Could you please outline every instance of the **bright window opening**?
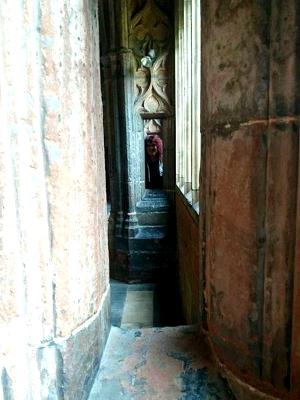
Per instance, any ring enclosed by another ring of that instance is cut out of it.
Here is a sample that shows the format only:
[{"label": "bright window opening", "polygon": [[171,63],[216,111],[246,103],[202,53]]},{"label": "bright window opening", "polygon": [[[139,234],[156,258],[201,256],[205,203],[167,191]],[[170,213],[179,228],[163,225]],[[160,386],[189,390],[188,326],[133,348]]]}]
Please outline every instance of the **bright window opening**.
[{"label": "bright window opening", "polygon": [[201,77],[201,23],[200,0],[178,0],[179,6],[176,20],[175,51],[176,95],[175,99],[176,105],[176,182],[178,187],[197,211],[199,208],[199,176],[200,170],[201,148],[200,117],[200,103],[201,97],[200,93]]}]

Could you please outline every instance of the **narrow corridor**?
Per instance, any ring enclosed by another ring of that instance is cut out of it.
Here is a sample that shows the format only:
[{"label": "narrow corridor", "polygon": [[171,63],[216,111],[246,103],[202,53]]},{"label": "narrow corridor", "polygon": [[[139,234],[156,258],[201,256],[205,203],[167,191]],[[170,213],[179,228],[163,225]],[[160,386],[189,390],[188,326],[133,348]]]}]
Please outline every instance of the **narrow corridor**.
[{"label": "narrow corridor", "polygon": [[0,400],[300,400],[300,0],[271,1],[213,0],[23,0],[0,0],[0,377]]}]

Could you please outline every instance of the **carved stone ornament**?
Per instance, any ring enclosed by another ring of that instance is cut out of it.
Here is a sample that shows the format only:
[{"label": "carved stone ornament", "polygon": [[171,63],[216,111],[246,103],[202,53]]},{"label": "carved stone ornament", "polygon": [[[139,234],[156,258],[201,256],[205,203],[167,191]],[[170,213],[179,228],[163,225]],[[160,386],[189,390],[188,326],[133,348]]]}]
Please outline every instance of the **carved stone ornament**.
[{"label": "carved stone ornament", "polygon": [[156,4],[154,0],[148,0],[142,10],[132,18],[130,28],[130,45],[136,60],[135,79],[136,96],[135,105],[136,111],[146,119],[148,114],[157,114],[162,116],[166,116],[172,114],[172,107],[167,93],[168,79],[168,57],[171,40],[171,26],[168,18],[160,9]]},{"label": "carved stone ornament", "polygon": [[140,60],[149,54],[149,51],[154,50],[155,54],[158,55],[169,49],[172,27],[168,18],[156,4],[154,0],[147,0],[147,1],[143,8],[132,17],[130,25],[130,33],[129,40],[130,46],[138,60]]}]

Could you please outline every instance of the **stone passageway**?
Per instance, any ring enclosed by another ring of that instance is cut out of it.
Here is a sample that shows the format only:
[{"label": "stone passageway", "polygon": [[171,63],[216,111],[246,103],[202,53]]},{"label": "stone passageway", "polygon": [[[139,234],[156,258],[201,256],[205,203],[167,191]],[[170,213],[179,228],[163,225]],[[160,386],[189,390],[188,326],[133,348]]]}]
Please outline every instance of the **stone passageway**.
[{"label": "stone passageway", "polygon": [[[23,0],[0,0],[0,378],[0,400],[161,400],[232,399],[227,382],[237,400],[300,400],[300,1],[184,0]],[[221,378],[216,366],[221,366]]]},{"label": "stone passageway", "polygon": [[158,319],[158,308],[153,301],[154,285],[126,285],[113,281],[112,286],[112,322],[113,326],[110,333],[99,371],[90,394],[89,400],[116,400],[120,399],[129,400],[133,399],[148,400],[195,400],[200,399],[221,400],[234,399],[228,387],[218,374],[210,358],[204,338],[199,337],[198,327],[194,326],[160,327],[151,327],[153,323],[162,325],[163,321]]}]

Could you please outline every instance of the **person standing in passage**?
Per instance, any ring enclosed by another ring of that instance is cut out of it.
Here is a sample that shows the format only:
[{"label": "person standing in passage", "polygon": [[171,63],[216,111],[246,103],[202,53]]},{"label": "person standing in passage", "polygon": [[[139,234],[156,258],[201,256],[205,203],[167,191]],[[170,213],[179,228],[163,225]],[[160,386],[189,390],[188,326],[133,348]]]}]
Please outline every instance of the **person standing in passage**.
[{"label": "person standing in passage", "polygon": [[158,135],[154,134],[148,134],[145,139],[145,167],[146,189],[162,189],[163,185],[163,144],[162,140]]}]

